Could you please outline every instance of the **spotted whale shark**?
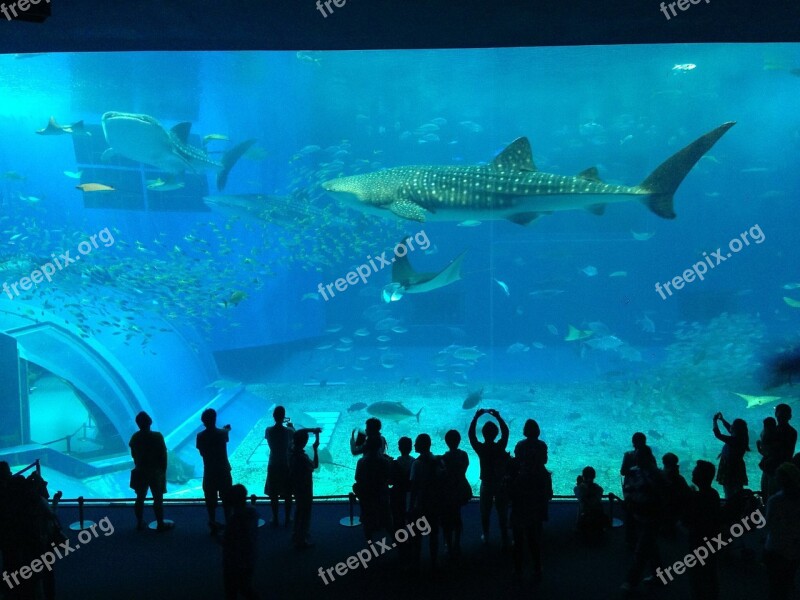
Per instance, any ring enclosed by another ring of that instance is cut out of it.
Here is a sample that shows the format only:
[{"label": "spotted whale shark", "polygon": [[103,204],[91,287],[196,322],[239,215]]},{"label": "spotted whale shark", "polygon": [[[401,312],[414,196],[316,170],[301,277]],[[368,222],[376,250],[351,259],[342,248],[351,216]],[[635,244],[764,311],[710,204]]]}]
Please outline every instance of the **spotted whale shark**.
[{"label": "spotted whale shark", "polygon": [[169,174],[175,179],[188,170],[196,173],[212,170],[217,172],[217,187],[220,191],[225,187],[230,171],[237,161],[255,143],[254,139],[245,141],[235,146],[223,155],[220,161],[213,160],[204,149],[191,145],[188,141],[191,130],[191,123],[182,122],[169,129],[164,128],[155,118],[148,115],[110,111],[103,114],[101,121],[104,134],[109,147],[103,154],[104,161],[115,155],[153,166]]},{"label": "spotted whale shark", "polygon": [[362,212],[421,222],[430,221],[493,220],[506,219],[524,226],[541,215],[564,210],[585,209],[596,214],[603,214],[606,204],[639,200],[658,216],[667,219],[675,218],[673,197],[678,187],[697,162],[736,123],[727,122],[700,137],[667,159],[638,185],[630,186],[605,183],[600,179],[597,167],[591,167],[572,177],[539,171],[534,163],[528,138],[522,137],[509,144],[490,164],[474,166],[401,166],[364,174],[342,177],[325,182],[321,185],[328,193]]}]

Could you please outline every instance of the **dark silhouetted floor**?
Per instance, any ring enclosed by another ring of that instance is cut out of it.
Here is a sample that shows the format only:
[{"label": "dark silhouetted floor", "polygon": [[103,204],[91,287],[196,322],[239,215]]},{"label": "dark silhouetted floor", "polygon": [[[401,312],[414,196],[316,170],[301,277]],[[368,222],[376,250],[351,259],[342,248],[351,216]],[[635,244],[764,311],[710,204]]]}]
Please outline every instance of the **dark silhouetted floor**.
[{"label": "dark silhouetted floor", "polygon": [[[624,546],[622,530],[612,530],[602,546],[588,547],[578,541],[572,532],[576,508],[574,503],[557,503],[552,506],[550,522],[546,523],[543,582],[534,586],[529,570],[522,582],[514,582],[509,559],[501,555],[497,530],[490,546],[482,547],[477,503],[464,508],[465,526],[462,542],[463,556],[458,562],[441,556],[439,573],[431,574],[425,546],[422,574],[419,579],[398,569],[396,548],[370,561],[366,570],[359,567],[326,586],[318,575],[318,568],[334,567],[366,546],[361,527],[345,528],[338,521],[348,513],[347,504],[314,504],[311,530],[316,546],[301,552],[290,547],[290,532],[282,527],[273,529],[267,526],[259,530],[259,567],[254,577],[262,599],[352,599],[361,598],[423,600],[498,598],[599,599],[624,597],[619,590],[632,556]],[[91,507],[86,516],[97,520],[108,515],[116,531],[107,537],[102,535],[56,563],[57,590],[59,600],[189,600],[222,599],[221,547],[208,533],[203,506],[166,506],[167,517],[174,520],[177,528],[167,533],[136,532],[132,507]],[[721,558],[722,597],[728,600],[766,598],[766,582],[763,565],[759,564],[762,531],[743,539],[748,547],[760,550],[753,558],[743,558],[741,550],[725,551]],[[668,585],[642,589],[635,597],[688,599],[687,575],[683,575]],[[673,543],[662,543],[664,563],[671,564],[689,552],[682,538]],[[77,516],[75,507],[64,506],[58,511],[65,526]],[[267,517],[267,507],[258,506],[262,517]],[[73,545],[78,541],[76,532],[69,532]],[[152,518],[152,509],[148,504],[145,517]]]}]

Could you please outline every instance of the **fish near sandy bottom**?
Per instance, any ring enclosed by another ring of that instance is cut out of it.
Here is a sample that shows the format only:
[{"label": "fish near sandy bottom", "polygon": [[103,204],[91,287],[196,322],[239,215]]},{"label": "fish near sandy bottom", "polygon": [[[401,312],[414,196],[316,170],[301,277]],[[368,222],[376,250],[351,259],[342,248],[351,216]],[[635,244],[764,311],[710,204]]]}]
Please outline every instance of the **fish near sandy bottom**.
[{"label": "fish near sandy bottom", "polygon": [[419,418],[422,408],[415,414],[399,402],[380,401],[372,404],[367,407],[367,412],[371,415],[378,418],[387,419],[395,422],[399,422],[410,417],[415,417],[418,424]]},{"label": "fish near sandy bottom", "polygon": [[462,405],[462,409],[469,409],[473,408],[479,404],[482,400],[484,388],[479,389],[481,390],[469,393]]},{"label": "fish near sandy bottom", "polygon": [[543,214],[564,210],[585,209],[597,215],[603,214],[606,204],[638,199],[661,218],[672,219],[676,216],[673,207],[673,196],[680,184],[699,160],[735,123],[727,122],[697,139],[666,160],[637,186],[607,184],[600,179],[596,167],[591,167],[572,177],[538,171],[533,161],[528,138],[522,137],[513,142],[488,165],[470,166],[401,166],[374,172],[337,178],[323,183],[322,187],[330,194],[355,209],[368,214],[397,217],[420,222],[431,221],[495,220],[506,219],[524,226]]}]

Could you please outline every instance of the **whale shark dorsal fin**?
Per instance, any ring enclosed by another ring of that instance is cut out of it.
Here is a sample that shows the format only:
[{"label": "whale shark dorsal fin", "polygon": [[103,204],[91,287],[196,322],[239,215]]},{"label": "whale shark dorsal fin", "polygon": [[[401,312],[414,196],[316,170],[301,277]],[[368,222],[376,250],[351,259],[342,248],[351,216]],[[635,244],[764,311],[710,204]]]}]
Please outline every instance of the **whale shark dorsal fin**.
[{"label": "whale shark dorsal fin", "polygon": [[591,181],[596,182],[603,182],[599,176],[599,172],[597,168],[593,166],[586,169],[582,171],[578,174],[578,177]]},{"label": "whale shark dorsal fin", "polygon": [[491,166],[496,169],[503,172],[524,171],[538,171],[532,159],[532,153],[529,141],[526,137],[520,137],[509,145],[492,161]]},{"label": "whale shark dorsal fin", "polygon": [[172,133],[178,138],[178,140],[185,144],[188,143],[188,139],[191,131],[192,124],[189,122],[182,122],[177,124],[171,128]]}]

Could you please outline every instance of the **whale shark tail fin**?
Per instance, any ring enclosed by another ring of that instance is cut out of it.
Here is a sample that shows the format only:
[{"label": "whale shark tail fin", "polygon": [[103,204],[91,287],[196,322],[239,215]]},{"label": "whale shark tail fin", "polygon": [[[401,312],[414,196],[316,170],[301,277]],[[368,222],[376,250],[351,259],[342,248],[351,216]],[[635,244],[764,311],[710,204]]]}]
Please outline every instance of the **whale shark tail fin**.
[{"label": "whale shark tail fin", "polygon": [[227,182],[230,171],[237,162],[250,148],[256,141],[254,138],[240,143],[224,154],[221,161],[223,166],[217,177],[217,187],[219,191],[223,190]]},{"label": "whale shark tail fin", "polygon": [[736,122],[727,122],[702,136],[670,157],[660,165],[638,186],[649,195],[641,200],[654,214],[666,219],[674,219],[676,216],[673,205],[673,196],[678,187],[694,166],[707,151],[733,126]]}]

